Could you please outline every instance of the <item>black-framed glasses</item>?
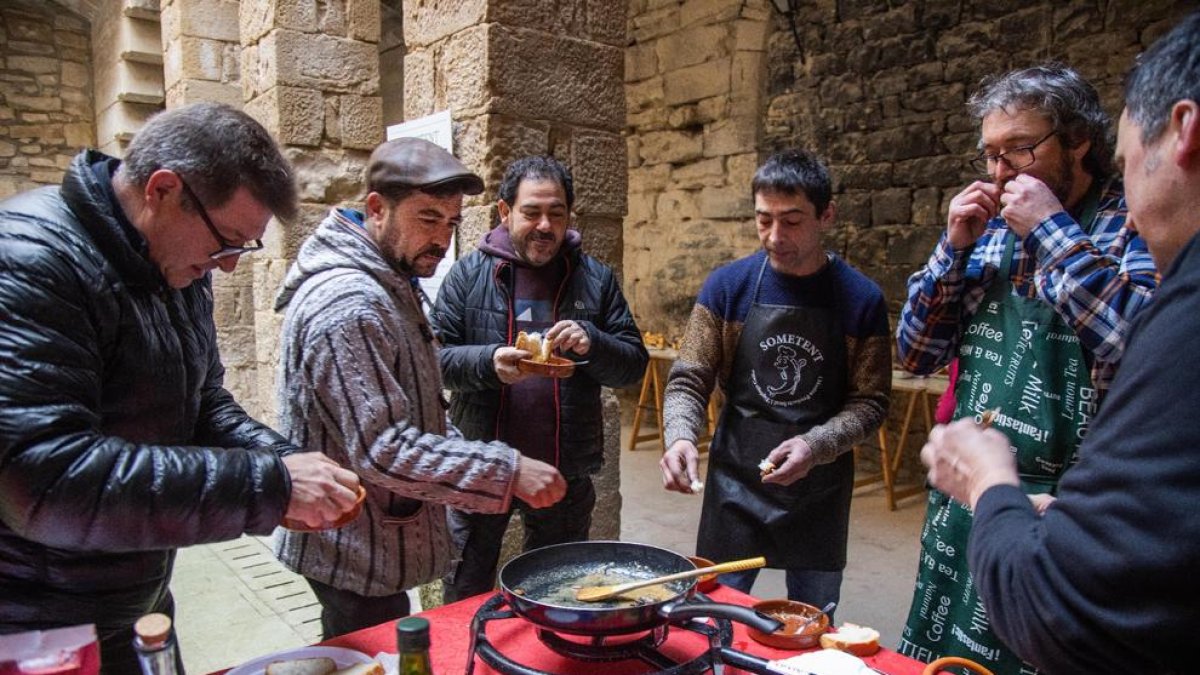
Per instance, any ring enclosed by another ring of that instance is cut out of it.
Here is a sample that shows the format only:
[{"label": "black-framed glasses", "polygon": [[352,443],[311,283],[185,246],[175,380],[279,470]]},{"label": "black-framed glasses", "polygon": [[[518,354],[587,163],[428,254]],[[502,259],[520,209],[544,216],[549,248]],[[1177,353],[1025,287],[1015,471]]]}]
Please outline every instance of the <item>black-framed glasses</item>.
[{"label": "black-framed glasses", "polygon": [[1056,134],[1057,130],[1053,130],[1032,144],[1015,148],[999,154],[987,154],[982,152],[970,160],[971,167],[980,174],[992,175],[996,167],[1002,162],[1015,172],[1032,165],[1036,160],[1034,150],[1043,143]]},{"label": "black-framed glasses", "polygon": [[179,179],[184,191],[195,205],[198,213],[205,224],[219,244],[220,248],[208,256],[213,260],[220,260],[260,250],[264,247],[262,241],[258,239],[247,245],[235,245],[231,243],[222,236],[215,226],[206,209],[195,193],[180,175]]}]

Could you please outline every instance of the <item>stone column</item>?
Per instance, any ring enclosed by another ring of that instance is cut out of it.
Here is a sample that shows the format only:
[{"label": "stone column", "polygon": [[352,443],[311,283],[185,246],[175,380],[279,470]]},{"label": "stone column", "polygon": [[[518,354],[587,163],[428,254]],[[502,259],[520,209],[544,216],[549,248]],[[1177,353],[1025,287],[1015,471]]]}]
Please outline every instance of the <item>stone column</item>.
[{"label": "stone column", "polygon": [[[625,102],[623,86],[626,0],[561,0],[551,12],[542,0],[404,0],[405,74],[404,107],[408,119],[447,109],[453,114],[456,155],[486,179],[487,192],[469,200],[458,240],[460,254],[473,249],[480,235],[496,224],[495,204],[499,182],[509,162],[525,155],[551,154],[569,166],[574,174],[576,227],[584,234],[584,249],[621,272],[623,218],[626,211],[627,183],[624,140]],[[618,434],[608,433],[606,470],[598,479],[599,496],[592,533],[594,537],[615,538],[619,536]]]},{"label": "stone column", "polygon": [[248,0],[240,3],[241,91],[245,110],[265,125],[285,149],[285,154],[296,169],[303,212],[297,222],[273,224],[268,231],[265,250],[245,262],[253,261],[252,287],[254,347],[257,384],[252,412],[268,422],[274,422],[274,383],[281,318],[273,309],[275,296],[300,244],[332,205],[353,201],[360,197],[363,174],[369,153],[383,138],[378,46],[380,31],[380,0]]}]

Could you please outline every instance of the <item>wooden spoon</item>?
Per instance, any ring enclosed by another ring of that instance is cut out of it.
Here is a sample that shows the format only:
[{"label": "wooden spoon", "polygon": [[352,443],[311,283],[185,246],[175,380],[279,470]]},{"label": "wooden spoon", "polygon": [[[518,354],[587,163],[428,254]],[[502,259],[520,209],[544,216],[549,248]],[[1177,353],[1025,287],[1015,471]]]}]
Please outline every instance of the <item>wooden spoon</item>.
[{"label": "wooden spoon", "polygon": [[766,566],[766,560],[763,556],[749,559],[738,560],[649,579],[635,581],[613,585],[585,587],[576,590],[576,600],[584,602],[594,602],[604,600],[624,593],[631,590],[714,573],[718,574],[760,568]]}]

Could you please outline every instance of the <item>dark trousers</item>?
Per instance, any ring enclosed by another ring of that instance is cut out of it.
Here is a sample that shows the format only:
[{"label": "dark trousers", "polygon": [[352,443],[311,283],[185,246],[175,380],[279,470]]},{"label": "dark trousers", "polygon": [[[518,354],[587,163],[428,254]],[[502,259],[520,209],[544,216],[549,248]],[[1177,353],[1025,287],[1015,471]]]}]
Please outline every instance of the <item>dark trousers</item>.
[{"label": "dark trousers", "polygon": [[[455,545],[460,551],[460,557],[451,573],[444,580],[444,601],[448,603],[493,590],[496,584],[496,574],[504,534],[512,513],[511,509],[505,514],[483,514],[451,511],[449,517],[451,535]],[[568,478],[567,493],[561,501],[547,508],[534,509],[516,499],[513,506],[521,510],[524,528],[523,551],[529,551],[549,545],[587,540],[596,497],[591,477]]]},{"label": "dark trousers", "polygon": [[321,619],[324,640],[406,616],[410,613],[410,602],[406,592],[383,596],[365,596],[332,587],[312,579],[305,578],[322,606]]}]

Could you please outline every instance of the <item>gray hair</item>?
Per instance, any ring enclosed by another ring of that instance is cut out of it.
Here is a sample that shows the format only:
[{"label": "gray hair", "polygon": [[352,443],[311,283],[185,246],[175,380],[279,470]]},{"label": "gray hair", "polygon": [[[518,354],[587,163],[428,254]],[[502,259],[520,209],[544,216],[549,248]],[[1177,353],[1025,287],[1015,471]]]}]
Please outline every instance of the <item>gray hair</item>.
[{"label": "gray hair", "polygon": [[1103,177],[1113,174],[1113,144],[1111,120],[1102,107],[1096,89],[1073,69],[1059,63],[1048,63],[986,78],[980,88],[968,101],[969,110],[978,121],[995,110],[1017,111],[1030,110],[1041,112],[1052,124],[1055,132],[1065,147],[1074,148],[1088,140],[1092,144],[1083,159],[1083,166],[1092,176]]},{"label": "gray hair", "polygon": [[1141,128],[1141,142],[1148,145],[1157,140],[1165,129],[1173,105],[1180,100],[1191,100],[1200,103],[1200,12],[1193,12],[1139,57],[1126,80],[1126,111],[1129,118]]},{"label": "gray hair", "polygon": [[228,105],[215,103],[198,103],[157,113],[136,135],[128,147],[121,169],[126,181],[143,187],[156,170],[166,169],[181,175],[205,205],[212,208],[224,205],[240,187],[245,187],[256,201],[267,207],[276,217],[285,220],[294,219],[298,211],[296,186],[292,169],[267,131],[252,117]]}]

